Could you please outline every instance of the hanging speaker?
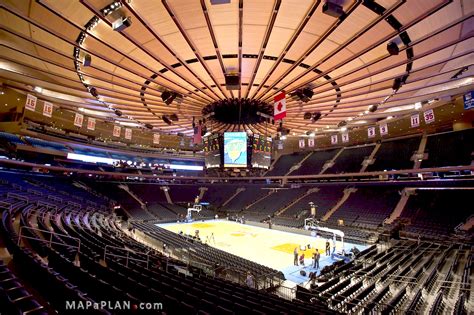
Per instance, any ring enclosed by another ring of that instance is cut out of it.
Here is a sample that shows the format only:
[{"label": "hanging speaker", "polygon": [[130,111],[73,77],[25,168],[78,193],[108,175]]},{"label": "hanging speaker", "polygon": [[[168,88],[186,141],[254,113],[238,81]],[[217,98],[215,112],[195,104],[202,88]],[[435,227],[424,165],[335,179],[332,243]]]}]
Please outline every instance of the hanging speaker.
[{"label": "hanging speaker", "polygon": [[334,2],[330,1],[332,0],[327,0],[324,4],[322,8],[322,12],[325,14],[338,18],[342,16],[344,13],[343,7]]}]

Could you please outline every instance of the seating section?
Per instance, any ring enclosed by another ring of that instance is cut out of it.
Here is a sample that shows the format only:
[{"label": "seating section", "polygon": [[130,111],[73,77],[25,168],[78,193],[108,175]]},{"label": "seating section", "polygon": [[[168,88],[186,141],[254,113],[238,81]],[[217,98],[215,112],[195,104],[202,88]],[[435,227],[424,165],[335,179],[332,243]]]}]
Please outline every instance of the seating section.
[{"label": "seating section", "polygon": [[280,156],[276,162],[274,163],[273,167],[270,171],[266,173],[266,176],[282,176],[289,172],[291,167],[294,165],[299,163],[308,153],[294,153],[292,154],[284,155]]},{"label": "seating section", "polygon": [[221,208],[222,204],[228,200],[236,191],[239,186],[233,185],[222,185],[220,182],[219,184],[203,185],[201,186],[207,188],[207,190],[204,194],[202,200],[204,202],[209,202],[209,208],[216,210]]},{"label": "seating section", "polygon": [[[54,211],[36,203],[28,204],[23,203],[16,208],[3,212],[0,228],[1,237],[9,252],[13,254],[14,264],[21,280],[26,282],[53,312],[66,313],[65,302],[71,300],[91,304],[103,301],[128,301],[132,304],[159,302],[166,313],[199,314],[222,314],[247,313],[264,314],[273,312],[307,314],[336,314],[323,303],[304,303],[298,300],[290,301],[258,289],[266,288],[282,281],[282,273],[229,254],[146,223],[137,222],[128,227],[111,215],[91,210],[78,211],[66,207]],[[42,306],[16,283],[14,278],[3,272],[15,289],[1,295],[2,311],[16,309],[34,314],[46,314]],[[153,249],[131,237],[134,229],[140,229],[158,241],[163,240],[170,244],[166,250]],[[193,258],[192,264],[167,256],[171,251],[189,251]],[[2,182],[0,186],[0,193],[4,194],[21,192],[25,188]],[[12,224],[12,217],[19,217],[23,235],[28,235],[28,240],[22,237],[20,247],[18,228]],[[244,284],[246,271],[251,271],[255,276],[255,289]],[[107,314],[116,313],[112,309],[94,310],[94,313]],[[48,237],[55,241],[50,246],[43,241]],[[215,269],[216,262],[225,268]],[[50,195],[59,195],[54,191],[50,191]],[[2,288],[7,282],[1,280]]]},{"label": "seating section", "polygon": [[324,165],[327,161],[332,160],[339,150],[340,149],[329,149],[331,150],[316,151],[311,154],[311,156],[306,159],[301,165],[302,166],[289,174],[293,176],[300,175],[315,175],[320,173]]},{"label": "seating section", "polygon": [[225,207],[225,211],[230,212],[240,212],[244,207],[261,198],[268,194],[270,190],[262,189],[264,186],[257,185],[250,188],[245,188],[245,190],[239,193],[232,199],[230,201]]},{"label": "seating section", "polygon": [[309,214],[310,209],[309,202],[313,202],[317,209],[316,217],[321,217],[334,206],[337,202],[342,197],[345,186],[319,186],[317,191],[309,194],[291,206],[281,214],[282,216],[291,217],[299,214],[302,210],[307,210]]},{"label": "seating section", "polygon": [[377,187],[359,187],[356,192],[351,193],[348,199],[331,216],[328,221],[330,223],[336,224],[338,220],[343,220],[344,225],[361,228],[370,229],[375,229],[382,224],[385,218],[389,216],[394,209],[400,199],[399,190],[396,188],[388,187],[390,188],[375,186]]},{"label": "seating section", "polygon": [[432,167],[455,166],[464,165],[470,165],[473,159],[472,153],[474,152],[474,129],[467,129],[469,130],[458,131],[428,136],[425,153],[428,153],[428,159],[423,161],[422,162],[421,166],[425,168]]},{"label": "seating section", "polygon": [[373,171],[396,170],[409,169],[413,168],[414,162],[410,159],[418,149],[421,138],[420,136],[414,137],[382,142],[380,147],[376,153],[374,163],[367,167],[366,171]]},{"label": "seating section", "polygon": [[324,173],[328,174],[332,173],[336,174],[341,173],[356,173],[360,171],[362,167],[362,163],[366,157],[369,157],[372,152],[374,148],[373,144],[368,146],[354,147],[349,148],[345,148],[335,161],[335,164]]},{"label": "seating section", "polygon": [[442,239],[453,233],[456,226],[461,222],[465,221],[473,212],[473,208],[469,201],[472,195],[473,190],[463,189],[428,189],[430,190],[417,189],[415,195],[410,195],[407,203],[399,219],[406,223],[405,231],[415,235],[423,235],[430,238],[438,238]]},{"label": "seating section", "polygon": [[[407,241],[400,241],[387,248],[373,246],[358,254],[355,261],[337,266],[326,267],[322,272],[325,277],[326,282],[309,289],[297,286],[297,297],[306,301],[323,300],[328,301],[328,307],[332,310],[343,313],[380,314],[391,314],[452,313],[453,309],[465,310],[467,304],[465,299],[466,291],[456,289],[455,285],[447,285],[446,282],[464,275],[472,259],[468,249],[462,245],[452,245],[448,246],[431,243],[419,243]],[[458,306],[448,300],[458,301]]]},{"label": "seating section", "polygon": [[7,314],[48,314],[47,309],[36,300],[28,290],[28,289],[24,287],[22,283],[4,263],[1,259],[0,261],[0,309]]},{"label": "seating section", "polygon": [[274,212],[290,204],[292,200],[293,200],[302,195],[306,192],[307,188],[296,188],[292,189],[284,189],[278,190],[272,193],[267,197],[255,203],[248,208],[241,213],[246,215],[244,216],[259,221],[269,216],[272,216]]},{"label": "seating section", "polygon": [[173,203],[194,203],[195,198],[200,195],[199,186],[195,185],[172,185],[174,186],[170,186],[169,194]]},{"label": "seating section", "polygon": [[99,192],[103,194],[106,194],[125,210],[133,219],[142,220],[153,220],[157,218],[151,214],[143,210],[139,202],[134,198],[126,191],[118,187],[118,184],[114,183],[98,182],[88,181],[87,185]]}]

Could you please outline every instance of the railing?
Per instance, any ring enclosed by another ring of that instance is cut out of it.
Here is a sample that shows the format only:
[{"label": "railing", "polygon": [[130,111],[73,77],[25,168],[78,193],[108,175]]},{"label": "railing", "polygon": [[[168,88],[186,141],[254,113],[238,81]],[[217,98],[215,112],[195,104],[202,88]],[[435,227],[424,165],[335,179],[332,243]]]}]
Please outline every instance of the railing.
[{"label": "railing", "polygon": [[29,200],[30,199],[26,196],[19,194],[11,192],[8,192],[7,195],[8,198],[15,198],[21,200],[26,201],[28,202]]},{"label": "railing", "polygon": [[[125,258],[126,262],[125,264],[127,268],[130,260],[139,262],[143,262],[146,263],[146,269],[149,269],[150,265],[150,257],[149,253],[145,254],[147,259],[145,260],[133,257],[130,257],[130,253],[135,254],[136,254],[136,252],[126,248],[121,247],[117,247],[109,245],[106,245],[104,249],[104,254],[103,258],[105,262],[107,258],[107,256],[115,258]],[[122,255],[114,253],[113,253],[109,250],[109,254],[106,249],[113,249],[116,250],[121,251],[125,251],[127,255]]]},{"label": "railing", "polygon": [[[21,226],[19,231],[18,242],[17,241],[18,246],[21,246],[21,239],[28,239],[42,242],[47,243],[49,248],[52,248],[52,244],[57,245],[64,246],[72,248],[77,248],[77,253],[80,253],[81,239],[67,235],[33,227],[25,226]],[[35,237],[27,235],[26,236],[24,232],[25,230],[30,231],[37,231],[43,233],[49,234],[49,240],[39,237]],[[60,242],[53,241],[53,236],[57,237],[61,239],[63,237],[67,239],[71,239],[77,242],[77,246]]]}]

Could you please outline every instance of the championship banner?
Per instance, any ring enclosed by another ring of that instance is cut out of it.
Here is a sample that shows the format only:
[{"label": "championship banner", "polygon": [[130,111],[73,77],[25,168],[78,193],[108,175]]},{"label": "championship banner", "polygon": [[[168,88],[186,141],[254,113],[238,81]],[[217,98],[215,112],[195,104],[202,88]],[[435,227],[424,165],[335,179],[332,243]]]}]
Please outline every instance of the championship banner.
[{"label": "championship banner", "polygon": [[27,94],[27,98],[26,100],[25,107],[26,109],[31,111],[35,111],[37,101],[37,97],[33,96],[34,95]]},{"label": "championship banner", "polygon": [[345,143],[349,142],[349,134],[347,133],[343,133],[341,137],[342,137],[342,142]]},{"label": "championship banner", "polygon": [[49,117],[50,118],[52,117],[53,105],[52,103],[48,102],[44,102],[43,109],[43,116]]},{"label": "championship banner", "polygon": [[88,120],[87,125],[87,129],[90,130],[94,131],[95,129],[96,123],[96,119],[94,118],[89,117]]},{"label": "championship banner", "polygon": [[74,121],[74,125],[78,127],[82,127],[83,123],[84,116],[82,114],[76,113],[75,116]]},{"label": "championship banner", "polygon": [[333,145],[338,143],[338,136],[336,135],[331,135],[331,144],[333,144]]},{"label": "championship banner", "polygon": [[300,139],[299,142],[299,148],[304,148],[305,146],[305,140],[304,139]]},{"label": "championship banner", "polygon": [[464,109],[467,110],[473,108],[474,108],[474,91],[471,91],[471,92],[464,94],[463,101],[464,99]]},{"label": "championship banner", "polygon": [[388,126],[387,124],[383,124],[381,125],[380,126],[380,135],[383,136],[388,134]]},{"label": "championship banner", "polygon": [[282,150],[283,148],[283,142],[281,139],[277,144],[277,148],[278,150]]},{"label": "championship banner", "polygon": [[125,128],[125,139],[131,140],[132,138],[132,129],[128,128]]},{"label": "championship banner", "polygon": [[369,127],[368,130],[368,138],[374,138],[376,134],[375,127]]},{"label": "championship banner", "polygon": [[308,147],[313,147],[315,146],[315,142],[314,138],[309,138],[308,141]]},{"label": "championship banner", "polygon": [[160,134],[154,133],[153,136],[153,144],[159,144],[160,142]]},{"label": "championship banner", "polygon": [[119,126],[114,126],[113,131],[113,136],[116,137],[120,137],[121,129],[121,127]]},{"label": "championship banner", "polygon": [[410,119],[411,123],[411,127],[413,128],[415,127],[419,127],[420,125],[420,123],[419,114],[415,114],[413,115],[412,115]]},{"label": "championship banner", "polygon": [[426,125],[427,124],[431,123],[435,121],[435,117],[433,109],[426,110],[423,114]]}]

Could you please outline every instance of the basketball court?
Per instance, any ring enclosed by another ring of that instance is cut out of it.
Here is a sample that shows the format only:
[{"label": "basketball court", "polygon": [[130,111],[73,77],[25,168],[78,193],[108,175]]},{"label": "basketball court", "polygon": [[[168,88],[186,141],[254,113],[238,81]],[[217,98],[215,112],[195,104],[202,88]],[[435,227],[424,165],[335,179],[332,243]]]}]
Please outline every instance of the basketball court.
[{"label": "basketball court", "polygon": [[[331,264],[337,260],[325,255],[325,238],[309,236],[242,224],[230,221],[222,220],[213,220],[203,222],[158,224],[156,225],[176,233],[182,232],[186,234],[195,235],[195,231],[199,229],[199,234],[202,241],[214,247],[277,270],[282,271],[287,279],[296,283],[301,283],[309,279],[300,275],[300,270],[304,268],[307,274],[312,271],[316,271],[312,267],[312,255],[316,248],[321,253],[320,264],[320,270],[325,266]],[[294,248],[298,248],[299,256],[303,252],[302,248],[304,248],[305,260],[304,266],[293,266]],[[344,242],[344,250],[348,253],[355,245],[360,251],[364,250],[367,246],[360,245]],[[342,242],[336,241],[336,252],[342,251]],[[332,251],[332,239],[330,242]]]}]

